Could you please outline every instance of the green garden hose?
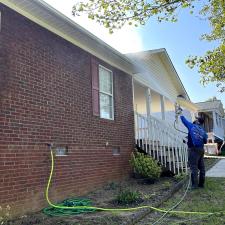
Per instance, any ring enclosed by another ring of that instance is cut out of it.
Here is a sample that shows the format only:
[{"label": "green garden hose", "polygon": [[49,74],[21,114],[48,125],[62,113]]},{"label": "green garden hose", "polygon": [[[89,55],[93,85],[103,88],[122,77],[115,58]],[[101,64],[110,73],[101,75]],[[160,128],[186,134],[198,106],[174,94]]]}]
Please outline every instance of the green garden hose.
[{"label": "green garden hose", "polygon": [[166,209],[158,208],[148,205],[130,208],[104,208],[91,206],[91,202],[89,200],[76,198],[77,199],[68,199],[63,202],[59,204],[55,204],[50,201],[49,196],[49,191],[51,183],[53,173],[54,169],[54,156],[52,148],[51,150],[51,170],[46,189],[45,194],[46,199],[50,207],[43,210],[43,212],[47,214],[48,215],[57,216],[70,215],[82,213],[86,212],[101,211],[115,212],[116,211],[133,211],[143,209],[150,209],[163,213],[181,214],[202,215],[213,215],[218,213],[223,214],[225,214],[225,212],[223,211],[215,213],[213,212],[205,212],[183,211],[178,211],[172,210],[170,211]]},{"label": "green garden hose", "polygon": [[79,208],[73,208],[76,206],[91,206],[91,201],[87,199],[71,198],[72,199],[67,199],[62,202],[56,205],[63,207],[66,206],[70,207],[70,209],[66,208],[68,209],[60,208],[56,208],[51,206],[43,209],[43,211],[46,215],[53,216],[64,216],[73,215],[90,212],[96,211],[93,209],[89,209],[83,208],[85,209]]}]

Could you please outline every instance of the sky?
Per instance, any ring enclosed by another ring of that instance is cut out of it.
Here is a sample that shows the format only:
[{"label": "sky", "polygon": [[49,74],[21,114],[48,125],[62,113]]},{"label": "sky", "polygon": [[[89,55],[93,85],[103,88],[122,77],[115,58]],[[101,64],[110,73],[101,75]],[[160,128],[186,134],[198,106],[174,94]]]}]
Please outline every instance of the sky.
[{"label": "sky", "polygon": [[123,29],[114,31],[114,34],[109,34],[108,30],[83,16],[77,17],[72,16],[72,6],[76,0],[43,0],[53,7],[88,30],[96,36],[122,53],[134,52],[162,48],[166,48],[166,49],[187,92],[190,98],[194,102],[199,102],[207,100],[215,96],[220,99],[225,107],[225,94],[218,92],[218,90],[214,84],[210,84],[204,87],[200,83],[200,75],[196,69],[191,69],[185,64],[185,60],[191,55],[203,55],[208,50],[213,48],[213,44],[200,40],[201,35],[210,31],[210,25],[205,21],[200,19],[184,10],[179,13],[178,22],[174,23],[166,22],[159,23],[153,18],[148,21],[146,25],[136,28],[129,26],[124,27]]}]

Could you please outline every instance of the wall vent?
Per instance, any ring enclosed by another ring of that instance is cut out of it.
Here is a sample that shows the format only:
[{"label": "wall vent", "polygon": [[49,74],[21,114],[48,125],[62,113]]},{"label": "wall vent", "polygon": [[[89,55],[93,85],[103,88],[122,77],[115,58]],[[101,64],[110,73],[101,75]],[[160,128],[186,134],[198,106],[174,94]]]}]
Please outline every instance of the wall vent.
[{"label": "wall vent", "polygon": [[112,150],[112,154],[115,155],[120,155],[120,147],[113,147]]},{"label": "wall vent", "polygon": [[68,154],[68,147],[67,146],[65,147],[60,146],[55,148],[55,152],[56,156],[67,156]]}]

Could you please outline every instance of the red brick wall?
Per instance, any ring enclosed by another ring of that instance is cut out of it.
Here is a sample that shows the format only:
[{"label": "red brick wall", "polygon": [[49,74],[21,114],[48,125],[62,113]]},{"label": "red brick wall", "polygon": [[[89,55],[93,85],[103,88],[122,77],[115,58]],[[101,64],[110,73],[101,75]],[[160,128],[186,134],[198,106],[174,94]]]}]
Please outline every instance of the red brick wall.
[{"label": "red brick wall", "polygon": [[[49,173],[50,165],[50,156],[46,143],[54,143],[68,146],[69,152],[68,157],[56,157],[56,171],[50,196],[55,201],[71,196],[82,194],[110,181],[119,179],[129,173],[129,158],[134,144],[134,124],[132,100],[132,81],[130,76],[102,62],[102,64],[113,70],[114,76],[114,83],[115,121],[102,119],[92,115],[92,101],[91,74],[90,67],[91,55],[54,34],[39,26],[1,4],[0,8],[2,15],[2,26],[0,41],[0,60],[1,64],[0,103],[0,205],[9,204],[15,213],[38,210],[45,206],[44,191]],[[112,146],[119,146],[122,153],[118,156],[112,156]],[[109,147],[105,146],[105,142],[109,142]]]}]

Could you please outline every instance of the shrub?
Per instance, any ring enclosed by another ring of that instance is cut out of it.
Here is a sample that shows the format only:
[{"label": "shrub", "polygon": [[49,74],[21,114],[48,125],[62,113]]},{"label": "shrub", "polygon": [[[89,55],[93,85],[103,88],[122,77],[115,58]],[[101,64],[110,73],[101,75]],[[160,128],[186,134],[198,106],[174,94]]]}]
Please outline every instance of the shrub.
[{"label": "shrub", "polygon": [[139,174],[144,178],[158,179],[160,176],[162,170],[160,166],[158,165],[156,160],[155,160],[151,157],[142,153],[136,152],[137,153],[132,153],[131,160],[130,159],[131,164],[134,169],[134,173],[135,172]]},{"label": "shrub", "polygon": [[221,156],[225,156],[225,150],[221,151],[221,155],[220,153]]},{"label": "shrub", "polygon": [[178,181],[183,180],[187,175],[184,173],[180,173],[178,176],[178,174],[174,176],[175,180]]},{"label": "shrub", "polygon": [[105,190],[116,190],[119,186],[120,185],[113,181],[111,182],[110,182],[105,186]]},{"label": "shrub", "polygon": [[141,200],[141,196],[140,192],[136,191],[132,191],[127,189],[127,190],[120,191],[120,192],[117,197],[116,200],[118,204],[123,204],[121,205],[130,204],[140,201],[138,200]]},{"label": "shrub", "polygon": [[10,217],[10,212],[11,208],[8,204],[5,209],[0,206],[0,225],[2,225],[6,223],[9,219]]},{"label": "shrub", "polygon": [[172,185],[169,181],[167,181],[163,183],[163,188],[165,189],[169,189]]}]

